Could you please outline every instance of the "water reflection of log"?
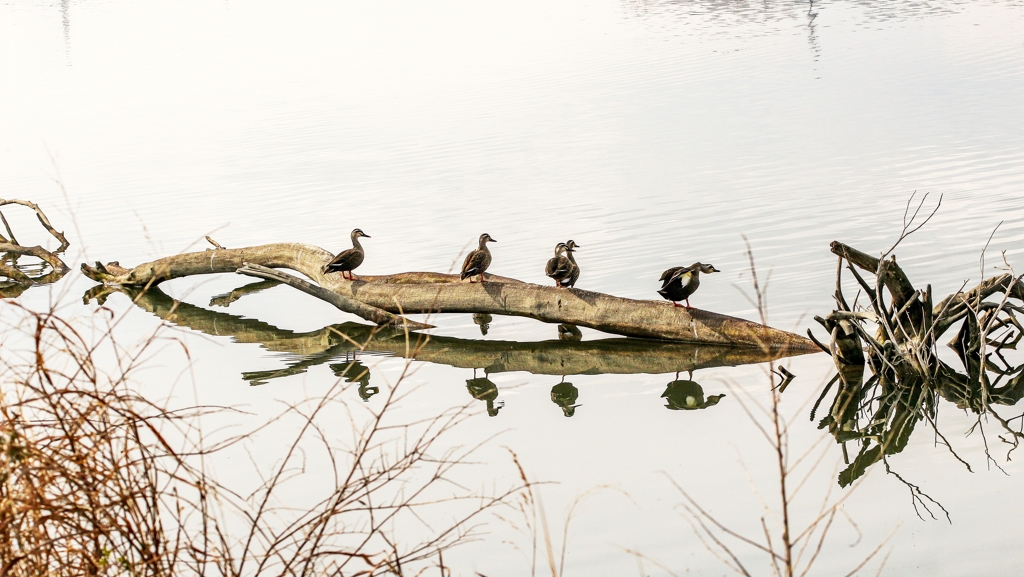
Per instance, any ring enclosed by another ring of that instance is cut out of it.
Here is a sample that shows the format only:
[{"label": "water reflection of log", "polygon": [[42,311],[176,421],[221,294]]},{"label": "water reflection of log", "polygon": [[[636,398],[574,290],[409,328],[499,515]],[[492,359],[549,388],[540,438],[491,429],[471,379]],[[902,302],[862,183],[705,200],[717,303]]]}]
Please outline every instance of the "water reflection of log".
[{"label": "water reflection of log", "polygon": [[[771,361],[788,355],[781,351],[764,351],[759,349],[704,346],[658,341],[622,338],[578,342],[557,340],[534,342],[491,341],[432,336],[424,342],[424,336],[411,334],[413,346],[419,346],[418,360],[465,368],[483,368],[489,373],[517,371],[548,375],[666,373]],[[259,344],[270,351],[295,354],[303,357],[285,369],[246,374],[260,380],[304,372],[306,368],[326,362],[338,356],[361,350],[355,343],[369,343],[365,351],[401,356],[409,354],[405,332],[352,323],[343,323],[304,333],[283,330],[261,321],[213,311],[174,300],[157,288],[144,292],[137,289],[122,289],[134,300],[136,305],[172,323],[211,335],[229,337],[236,342]],[[103,298],[114,289],[97,287],[86,298]],[[800,349],[789,354],[808,352]]]}]

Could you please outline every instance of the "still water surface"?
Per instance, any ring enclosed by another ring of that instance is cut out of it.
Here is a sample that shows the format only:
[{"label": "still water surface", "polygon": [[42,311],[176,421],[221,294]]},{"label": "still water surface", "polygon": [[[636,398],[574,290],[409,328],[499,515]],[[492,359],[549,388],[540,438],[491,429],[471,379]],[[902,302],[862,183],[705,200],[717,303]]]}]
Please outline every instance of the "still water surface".
[{"label": "still water surface", "polygon": [[[835,262],[827,243],[838,239],[875,254],[894,242],[909,194],[943,195],[938,215],[896,251],[911,279],[945,294],[980,276],[978,255],[998,222],[985,275],[993,274],[998,250],[1024,269],[1024,7],[1020,2],[648,2],[644,1],[492,2],[133,2],[4,2],[0,11],[0,196],[36,200],[69,235],[78,259],[133,263],[195,247],[207,233],[229,248],[276,241],[308,242],[339,251],[354,226],[370,234],[363,274],[449,269],[482,231],[495,237],[493,272],[539,283],[553,244],[571,237],[580,244],[581,287],[633,298],[652,298],[662,269],[699,260],[725,271],[705,279],[693,305],[755,320],[756,312],[735,287],[750,287],[741,234],[750,238],[762,275],[770,271],[769,322],[801,333],[830,308]],[[504,446],[516,452],[534,479],[557,482],[541,489],[552,525],[560,527],[573,500],[597,486],[570,523],[566,575],[667,574],[633,550],[679,574],[719,575],[726,570],[695,540],[666,474],[735,526],[755,529],[773,492],[771,454],[737,400],[737,392],[765,395],[765,365],[703,366],[692,375],[706,394],[704,410],[682,410],[667,392],[680,377],[656,355],[626,369],[589,348],[568,376],[526,365],[487,363],[498,397],[474,374],[472,360],[421,362],[413,378],[428,391],[411,415],[480,398],[481,413],[458,431],[463,443],[490,438],[467,482],[482,486],[515,480]],[[1020,466],[987,467],[977,437],[963,438],[971,419],[951,409],[943,417],[948,435],[975,467],[970,474],[924,429],[891,462],[950,510],[951,522],[918,520],[905,486],[875,470],[844,507],[854,521],[836,529],[833,546],[817,563],[819,574],[844,574],[892,532],[886,574],[972,576],[1019,567]],[[216,310],[208,301],[246,281],[228,277],[168,282],[168,295],[226,316],[195,317],[223,328],[244,318],[272,325],[260,337],[193,326],[181,335],[191,352],[191,371],[204,402],[247,406],[255,417],[331,384],[345,356],[310,359],[310,352],[272,344],[274,340],[354,319],[288,288],[273,288]],[[450,553],[459,574],[521,575],[530,570],[521,535],[496,520],[486,538]],[[833,369],[829,358],[812,355],[789,360],[793,444],[806,447],[821,436],[806,414]],[[556,327],[518,318],[494,318],[485,337],[469,315],[440,316],[436,334],[447,338],[532,343],[557,339]],[[74,302],[90,283],[75,272],[51,290],[33,289],[21,301],[37,307],[62,296],[71,315],[89,312]],[[402,367],[399,357],[365,354],[371,386],[384,387]],[[843,454],[834,447],[808,485],[815,496],[833,487]],[[184,360],[169,352],[154,372],[156,381],[180,376]],[[123,330],[142,335],[160,320],[138,309]],[[117,294],[106,305],[121,313],[133,305]],[[808,495],[799,513],[812,515],[818,504]],[[606,337],[584,328],[584,341]]]}]

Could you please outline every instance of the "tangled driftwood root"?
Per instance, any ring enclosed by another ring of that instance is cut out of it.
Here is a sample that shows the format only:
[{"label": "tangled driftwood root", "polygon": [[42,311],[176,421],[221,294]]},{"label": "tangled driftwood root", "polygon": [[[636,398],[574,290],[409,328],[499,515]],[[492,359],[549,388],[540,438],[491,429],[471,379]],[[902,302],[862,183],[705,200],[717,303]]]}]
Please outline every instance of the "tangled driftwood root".
[{"label": "tangled driftwood root", "polygon": [[[0,233],[0,275],[8,280],[0,282],[0,297],[11,298],[18,296],[30,287],[54,282],[60,279],[70,270],[58,255],[68,249],[69,243],[62,233],[53,228],[48,218],[38,205],[29,201],[13,199],[0,199],[0,207],[11,205],[23,206],[34,211],[42,227],[52,236],[60,242],[60,246],[52,252],[39,246],[24,246],[19,242],[5,216],[0,211],[0,218],[7,235]],[[20,258],[28,256],[39,260],[29,263],[19,262]]]},{"label": "tangled driftwood root", "polygon": [[[831,249],[838,257],[835,299],[836,309],[826,317],[814,317],[830,334],[826,343],[810,336],[825,351],[832,355],[838,372],[822,392],[811,413],[811,420],[833,385],[837,385],[831,406],[818,425],[828,429],[841,444],[854,441],[861,449],[838,478],[841,485],[849,485],[874,464],[904,450],[918,422],[928,422],[953,455],[970,469],[943,437],[936,424],[940,397],[977,416],[976,427],[985,435],[983,422],[995,421],[1009,453],[1024,442],[1024,433],[1010,424],[1024,415],[1005,417],[999,406],[1014,406],[1024,395],[1024,365],[1009,361],[1003,354],[1015,348],[1024,335],[1024,328],[1016,315],[1024,312],[1024,284],[1007,263],[1009,272],[986,279],[970,290],[959,290],[934,303],[931,285],[917,290],[889,251],[878,259],[839,242],[832,242]],[[960,329],[949,344],[960,358],[965,370],[959,371],[940,359],[937,344],[940,338],[960,321]],[[843,293],[842,270],[849,270],[868,303],[864,306],[851,305]],[[940,505],[901,477],[910,489],[915,505],[930,513],[929,506]],[[984,450],[989,462],[999,466],[990,455],[987,441]]]}]

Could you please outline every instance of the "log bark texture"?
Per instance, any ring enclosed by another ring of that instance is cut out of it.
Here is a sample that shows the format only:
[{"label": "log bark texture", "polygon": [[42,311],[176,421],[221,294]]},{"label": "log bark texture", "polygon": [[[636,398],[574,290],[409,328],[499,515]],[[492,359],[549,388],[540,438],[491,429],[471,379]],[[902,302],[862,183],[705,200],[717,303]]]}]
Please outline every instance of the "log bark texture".
[{"label": "log bark texture", "polygon": [[193,275],[236,272],[247,263],[273,268],[286,268],[300,273],[334,293],[395,314],[462,313],[481,313],[522,316],[553,323],[570,323],[620,335],[698,343],[753,347],[768,349],[818,350],[804,337],[745,320],[701,310],[676,307],[665,301],[635,300],[577,289],[561,289],[533,284],[489,274],[487,283],[460,282],[458,275],[424,272],[402,273],[384,276],[362,276],[356,281],[344,280],[340,274],[322,274],[322,266],[333,258],[333,254],[319,247],[297,243],[279,243],[236,249],[220,249],[177,255],[142,264],[130,270],[113,272],[107,267],[82,265],[82,272],[94,280],[110,285],[133,286],[154,286],[164,281]]},{"label": "log bark texture", "polygon": [[322,287],[280,271],[251,263],[247,263],[235,272],[242,274],[285,284],[325,301],[342,311],[354,314],[379,326],[383,325],[416,330],[433,328],[433,325],[413,321],[333,292]]}]

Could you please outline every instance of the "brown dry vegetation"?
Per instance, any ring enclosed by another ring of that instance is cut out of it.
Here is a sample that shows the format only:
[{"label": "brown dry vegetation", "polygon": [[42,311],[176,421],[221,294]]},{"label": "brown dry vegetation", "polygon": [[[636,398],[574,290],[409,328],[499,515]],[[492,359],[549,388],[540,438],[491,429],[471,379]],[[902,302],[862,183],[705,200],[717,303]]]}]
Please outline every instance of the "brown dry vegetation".
[{"label": "brown dry vegetation", "polygon": [[[515,486],[485,496],[448,482],[454,470],[464,463],[474,447],[450,448],[450,432],[471,413],[465,405],[419,421],[402,420],[398,408],[414,387],[405,382],[410,363],[377,408],[345,403],[349,385],[339,379],[321,395],[287,407],[262,427],[279,437],[282,429],[291,435],[282,454],[263,455],[253,465],[261,480],[256,490],[243,492],[218,480],[209,465],[223,451],[244,448],[251,451],[259,429],[236,435],[204,435],[202,422],[234,410],[182,404],[167,394],[152,399],[136,378],[158,346],[177,343],[165,327],[138,346],[127,347],[115,340],[117,321],[107,309],[99,308],[90,332],[50,311],[36,312],[6,301],[0,308],[4,334],[0,354],[0,576],[77,575],[346,575],[415,574],[409,567],[439,566],[444,550],[473,536],[479,515],[518,490]],[[318,482],[297,489],[308,505],[297,507],[288,500],[319,458]],[[344,435],[333,432],[341,421]]]}]

